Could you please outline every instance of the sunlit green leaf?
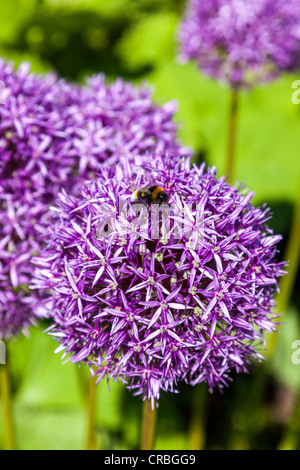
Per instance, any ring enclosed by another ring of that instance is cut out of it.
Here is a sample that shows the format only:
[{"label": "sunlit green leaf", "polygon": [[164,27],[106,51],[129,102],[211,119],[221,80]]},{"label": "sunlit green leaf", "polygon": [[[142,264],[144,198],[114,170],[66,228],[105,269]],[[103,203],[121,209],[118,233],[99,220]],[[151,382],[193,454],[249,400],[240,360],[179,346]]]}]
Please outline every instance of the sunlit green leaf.
[{"label": "sunlit green leaf", "polygon": [[296,309],[291,307],[283,318],[283,324],[281,327],[279,336],[277,341],[277,345],[271,362],[271,366],[274,376],[285,385],[294,389],[300,389],[300,353],[296,353],[300,348],[300,326],[299,313]]}]

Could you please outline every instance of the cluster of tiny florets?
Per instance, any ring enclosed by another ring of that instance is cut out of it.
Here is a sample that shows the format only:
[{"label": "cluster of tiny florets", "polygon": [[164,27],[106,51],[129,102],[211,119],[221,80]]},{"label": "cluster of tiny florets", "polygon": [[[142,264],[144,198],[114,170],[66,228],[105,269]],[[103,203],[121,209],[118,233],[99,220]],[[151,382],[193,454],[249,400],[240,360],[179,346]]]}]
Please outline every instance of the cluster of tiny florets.
[{"label": "cluster of tiny florets", "polygon": [[147,87],[135,87],[120,80],[107,85],[103,75],[94,76],[85,86],[78,86],[57,78],[54,74],[40,76],[30,73],[28,64],[23,63],[16,71],[11,63],[0,60],[0,80],[1,84],[0,107],[0,338],[7,338],[30,325],[34,319],[34,312],[43,313],[38,296],[27,290],[32,274],[31,258],[38,253],[45,240],[44,230],[48,214],[47,210],[62,187],[69,191],[80,181],[92,177],[104,164],[113,164],[125,151],[127,155],[165,149],[181,151],[176,141],[176,126],[172,119],[177,106],[173,101],[160,107],[153,104],[151,92]]},{"label": "cluster of tiny florets", "polygon": [[[274,294],[277,290],[277,278],[283,274],[283,263],[276,262],[277,250],[276,245],[281,237],[272,234],[266,223],[270,216],[268,207],[255,208],[250,202],[253,194],[240,187],[231,187],[223,178],[217,179],[215,168],[191,167],[189,160],[165,155],[146,160],[137,157],[132,161],[122,160],[112,169],[105,169],[97,179],[84,184],[75,196],[61,192],[54,208],[54,222],[49,228],[49,244],[43,256],[36,259],[37,270],[33,287],[51,292],[51,315],[53,322],[50,332],[61,343],[59,349],[74,362],[84,361],[91,365],[100,379],[104,377],[123,380],[135,393],[157,400],[161,391],[174,391],[181,380],[193,385],[206,380],[211,390],[216,386],[221,388],[228,383],[231,371],[244,372],[252,358],[260,361],[263,357],[258,347],[263,341],[263,331],[274,331]],[[168,202],[163,205],[131,205],[131,196],[138,188],[160,185],[168,195]]]},{"label": "cluster of tiny florets", "polygon": [[179,39],[181,51],[181,60],[196,60],[199,66],[206,74],[228,83],[233,87],[252,86],[257,83],[269,81],[284,71],[296,71],[300,65],[300,0],[190,0],[185,16],[179,31]]}]

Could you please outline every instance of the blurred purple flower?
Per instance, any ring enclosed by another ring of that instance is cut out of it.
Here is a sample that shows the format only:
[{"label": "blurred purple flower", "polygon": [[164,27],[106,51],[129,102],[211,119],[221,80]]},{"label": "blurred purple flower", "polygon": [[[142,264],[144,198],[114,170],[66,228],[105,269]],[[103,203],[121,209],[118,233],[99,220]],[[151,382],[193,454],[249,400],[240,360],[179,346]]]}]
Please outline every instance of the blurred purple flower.
[{"label": "blurred purple flower", "polygon": [[190,0],[185,17],[179,30],[179,38],[182,60],[196,60],[200,68],[208,75],[229,83],[231,87],[252,86],[257,83],[271,80],[284,71],[296,71],[300,66],[300,0]]},{"label": "blurred purple flower", "polygon": [[0,82],[3,86],[0,108],[0,238],[1,242],[0,257],[0,338],[7,338],[30,325],[36,314],[43,314],[38,296],[27,292],[32,275],[31,256],[39,251],[45,240],[45,226],[48,215],[47,210],[50,203],[55,200],[58,192],[63,187],[69,191],[80,181],[91,177],[105,164],[113,165],[125,151],[127,155],[157,151],[185,151],[176,142],[176,126],[172,119],[176,109],[176,102],[171,102],[160,107],[153,104],[150,90],[146,87],[135,87],[120,80],[107,86],[103,75],[94,76],[85,87],[72,85],[52,74],[40,76],[29,73],[28,64],[22,64],[16,72],[13,65],[0,59]]},{"label": "blurred purple flower", "polygon": [[[230,187],[223,178],[217,179],[215,168],[191,167],[188,159],[162,155],[147,160],[137,156],[134,161],[122,160],[112,169],[104,169],[101,176],[84,184],[77,195],[69,195],[64,191],[59,194],[54,210],[55,220],[49,227],[49,245],[43,256],[36,258],[36,279],[31,287],[52,293],[50,312],[53,322],[50,332],[61,343],[58,349],[75,362],[83,361],[95,367],[99,380],[104,377],[123,380],[136,393],[157,400],[161,391],[175,391],[178,381],[185,381],[192,385],[206,381],[211,389],[227,385],[231,371],[244,372],[252,358],[260,361],[263,357],[259,349],[263,339],[263,331],[275,331],[274,294],[278,289],[277,278],[284,274],[284,262],[276,262],[277,250],[276,245],[282,237],[272,234],[266,223],[270,216],[268,207],[255,208],[250,202],[253,195],[241,187]],[[162,185],[169,197],[167,205],[131,205],[131,196],[138,188]]]}]

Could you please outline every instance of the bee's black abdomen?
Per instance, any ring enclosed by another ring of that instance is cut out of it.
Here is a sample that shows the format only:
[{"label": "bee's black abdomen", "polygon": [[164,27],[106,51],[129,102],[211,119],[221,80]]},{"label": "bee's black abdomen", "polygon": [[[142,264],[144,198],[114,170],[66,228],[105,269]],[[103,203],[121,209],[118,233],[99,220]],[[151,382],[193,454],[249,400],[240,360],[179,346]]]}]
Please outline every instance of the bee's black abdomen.
[{"label": "bee's black abdomen", "polygon": [[164,192],[160,192],[162,193],[159,193],[156,199],[156,203],[157,202],[160,204],[166,203],[168,200],[168,195]]},{"label": "bee's black abdomen", "polygon": [[168,196],[165,192],[163,188],[157,185],[149,187],[140,189],[133,194],[131,201],[133,203],[143,203],[147,205],[154,204],[162,204],[167,202],[168,200]]}]

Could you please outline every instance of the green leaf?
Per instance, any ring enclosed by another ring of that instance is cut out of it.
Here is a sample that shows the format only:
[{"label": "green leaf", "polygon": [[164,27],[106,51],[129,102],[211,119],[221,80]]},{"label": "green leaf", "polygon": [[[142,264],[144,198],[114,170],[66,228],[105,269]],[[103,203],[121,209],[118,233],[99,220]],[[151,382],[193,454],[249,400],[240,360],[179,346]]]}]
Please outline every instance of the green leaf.
[{"label": "green leaf", "polygon": [[134,25],[122,38],[118,43],[117,50],[119,56],[129,69],[134,71],[149,65],[158,64],[171,59],[174,57],[174,42],[171,38],[175,37],[177,21],[177,14],[170,12],[162,12],[146,16],[138,22],[134,23]]},{"label": "green leaf", "polygon": [[0,1],[0,20],[1,24],[0,33],[0,42],[5,41],[11,42],[14,38],[15,34],[17,34],[20,24],[30,16],[38,4],[38,0],[10,0],[9,2],[5,1]]},{"label": "green leaf", "polygon": [[[277,380],[289,387],[300,390],[300,365],[295,362],[293,354],[296,352],[295,346],[295,342],[300,340],[300,329],[299,312],[292,306],[286,313],[283,319],[283,324],[281,327],[274,354],[270,362],[270,367]],[[298,353],[298,359],[300,356]]]},{"label": "green leaf", "polygon": [[16,69],[22,62],[28,62],[30,65],[30,71],[34,73],[46,73],[54,69],[53,68],[50,63],[41,59],[38,55],[31,53],[27,51],[26,52],[8,49],[0,45],[0,55],[4,60],[13,62]]},{"label": "green leaf", "polygon": [[187,443],[186,436],[182,433],[174,434],[176,433],[168,433],[170,434],[158,436],[157,441],[156,439],[155,449],[164,450],[186,450],[187,448]]},{"label": "green leaf", "polygon": [[[58,345],[49,335],[43,332],[43,327],[31,328],[29,338],[22,336],[11,339],[8,345],[8,364],[12,377],[12,394],[19,449],[68,449],[83,448],[86,429],[86,395],[89,373],[84,365],[80,367],[70,362],[63,364],[61,358],[61,353],[55,355],[54,351]],[[123,387],[113,381],[108,388],[105,380],[97,388],[96,395],[97,403],[95,411],[95,419],[98,441],[111,444],[110,434],[118,431],[122,425],[122,417],[121,402]],[[3,438],[2,431],[0,433],[0,448]]]},{"label": "green leaf", "polygon": [[108,387],[106,380],[102,380],[97,387],[97,420],[99,425],[104,429],[117,430],[121,427],[122,423],[122,415],[121,402],[123,390],[123,386],[115,382],[111,381]]},{"label": "green leaf", "polygon": [[58,408],[51,406],[46,409],[35,406],[28,406],[17,404],[14,410],[14,414],[16,418],[17,434],[17,442],[19,450],[76,450],[84,448],[85,438],[85,415],[82,410],[70,408]]},{"label": "green leaf", "polygon": [[62,353],[54,355],[54,351],[58,345],[48,334],[43,333],[42,328],[31,328],[31,338],[26,338],[21,336],[9,343],[9,355],[8,364],[14,376],[17,377],[16,382],[15,399],[17,403],[29,406],[48,407],[46,406],[64,407],[80,407],[82,403],[78,381],[77,366],[69,362],[63,365],[60,357]]}]

